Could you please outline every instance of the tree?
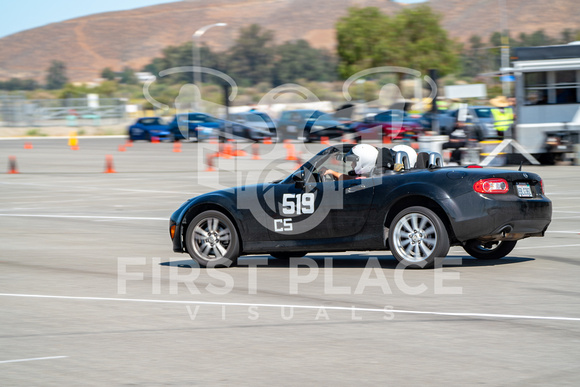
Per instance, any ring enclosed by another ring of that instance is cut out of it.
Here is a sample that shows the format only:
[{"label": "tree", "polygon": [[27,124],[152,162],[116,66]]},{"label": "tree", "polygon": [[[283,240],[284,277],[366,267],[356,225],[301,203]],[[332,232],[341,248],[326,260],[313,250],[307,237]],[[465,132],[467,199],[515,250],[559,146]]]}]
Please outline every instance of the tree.
[{"label": "tree", "polygon": [[111,81],[115,80],[117,74],[109,67],[107,67],[101,71],[101,77],[105,79],[106,80],[111,80]]},{"label": "tree", "polygon": [[228,56],[228,70],[235,79],[242,84],[249,85],[254,85],[264,81],[270,82],[273,63],[273,51],[272,44],[274,36],[273,32],[268,30],[263,30],[258,24],[253,24],[240,30],[240,34]]},{"label": "tree", "polygon": [[[163,56],[160,58],[155,58],[151,63],[144,67],[144,71],[150,72],[157,77],[161,71],[178,67],[189,67],[193,66],[192,46],[192,42],[187,42],[179,46],[168,46],[163,51]],[[203,45],[198,49],[200,50],[201,66],[211,68],[220,71],[224,71],[223,64],[219,61],[223,55],[219,56],[211,51],[209,47]],[[163,83],[170,84],[193,82],[193,72],[184,71],[160,78],[159,81]],[[206,81],[209,79],[207,74],[202,74],[202,81]]]},{"label": "tree", "polygon": [[347,78],[357,72],[369,68],[393,63],[397,54],[390,48],[390,43],[393,38],[390,26],[390,19],[375,7],[369,7],[363,8],[353,7],[348,10],[348,15],[339,19],[336,25],[337,47],[337,53],[339,58],[338,71],[343,78]]},{"label": "tree", "polygon": [[115,81],[108,80],[103,82],[96,88],[92,91],[98,94],[102,97],[113,97],[114,93],[118,90],[118,85],[116,81]]},{"label": "tree", "polygon": [[396,37],[392,44],[397,47],[396,64],[417,70],[424,74],[430,69],[437,69],[441,77],[459,70],[459,62],[457,53],[458,47],[453,41],[449,39],[446,31],[440,25],[442,16],[434,11],[426,4],[415,7],[406,8],[394,16],[392,27]]},{"label": "tree", "polygon": [[138,79],[135,74],[134,70],[129,67],[124,67],[122,73],[121,71],[120,79],[120,83],[125,84],[138,84]]},{"label": "tree", "polygon": [[454,42],[448,38],[447,33],[440,25],[441,15],[433,12],[431,8],[425,5],[403,9],[391,19],[382,14],[379,9],[373,7],[361,8],[350,8],[348,16],[340,19],[336,26],[337,34],[339,62],[339,71],[342,77],[347,77],[358,71],[372,67],[388,65],[406,67],[417,70],[424,74],[431,68],[438,69],[440,75],[444,76],[457,70],[459,63],[457,54],[458,48]]},{"label": "tree", "polygon": [[0,89],[9,91],[22,90],[36,90],[39,86],[37,81],[32,79],[11,78],[8,81],[0,82]]},{"label": "tree", "polygon": [[50,90],[55,90],[63,88],[68,81],[68,78],[66,74],[66,66],[64,62],[56,60],[53,60],[50,65],[46,79],[46,88]]},{"label": "tree", "polygon": [[304,40],[300,40],[293,42],[287,42],[275,48],[275,57],[277,58],[274,64],[272,72],[272,82],[275,87],[285,83],[295,82],[299,79],[322,81],[331,81],[336,79],[336,63],[330,54],[324,50],[316,49],[310,46],[308,42]]},{"label": "tree", "polygon": [[76,86],[71,83],[66,83],[61,89],[57,97],[62,99],[71,98],[81,98],[86,96],[90,92],[85,85]]},{"label": "tree", "polygon": [[491,71],[489,64],[490,52],[490,48],[486,47],[482,39],[479,35],[473,35],[468,39],[469,46],[463,49],[460,57],[462,70],[461,74],[465,76],[475,77],[476,76],[487,71]]}]

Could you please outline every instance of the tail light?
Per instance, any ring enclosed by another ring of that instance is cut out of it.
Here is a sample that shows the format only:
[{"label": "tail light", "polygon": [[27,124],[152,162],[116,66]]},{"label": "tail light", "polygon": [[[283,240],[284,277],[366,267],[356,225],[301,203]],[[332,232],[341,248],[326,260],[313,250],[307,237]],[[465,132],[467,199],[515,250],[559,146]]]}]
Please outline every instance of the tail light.
[{"label": "tail light", "polygon": [[476,182],[473,187],[474,190],[479,193],[490,194],[502,194],[507,193],[509,189],[507,181],[505,179],[497,178],[489,178],[487,179],[483,179]]},{"label": "tail light", "polygon": [[545,195],[545,190],[543,182],[543,180],[540,180],[541,193],[544,195]]}]

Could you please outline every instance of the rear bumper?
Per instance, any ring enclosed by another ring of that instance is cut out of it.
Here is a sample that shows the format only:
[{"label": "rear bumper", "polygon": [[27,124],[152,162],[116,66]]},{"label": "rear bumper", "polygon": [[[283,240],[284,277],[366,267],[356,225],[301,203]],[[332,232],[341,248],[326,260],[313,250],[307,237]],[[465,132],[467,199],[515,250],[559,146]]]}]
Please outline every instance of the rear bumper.
[{"label": "rear bumper", "polygon": [[[462,208],[461,215],[451,219],[452,227],[456,237],[461,243],[470,239],[493,240],[517,240],[534,236],[543,236],[551,221],[552,211],[551,201],[544,196],[538,196],[532,199],[523,199],[512,197],[498,197],[501,195],[481,195],[473,193],[463,197],[455,203],[458,207]],[[489,196],[496,196],[494,199]]]}]

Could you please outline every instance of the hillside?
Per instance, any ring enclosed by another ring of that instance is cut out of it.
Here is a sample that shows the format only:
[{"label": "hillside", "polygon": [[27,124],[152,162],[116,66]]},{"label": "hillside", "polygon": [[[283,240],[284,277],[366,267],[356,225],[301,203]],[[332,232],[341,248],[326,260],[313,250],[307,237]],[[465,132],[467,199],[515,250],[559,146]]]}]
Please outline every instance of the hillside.
[{"label": "hillside", "polygon": [[[229,26],[214,28],[202,37],[202,42],[217,50],[223,50],[232,45],[241,27],[254,23],[275,31],[277,42],[305,38],[315,47],[334,48],[334,24],[338,18],[345,15],[349,6],[377,6],[390,15],[404,6],[388,0],[260,0],[199,0],[194,1],[181,1],[131,10],[90,15],[21,32],[0,39],[0,79],[15,77],[43,79],[51,60],[58,59],[67,63],[69,79],[76,81],[89,81],[98,77],[102,68],[109,67],[119,71],[124,65],[138,69],[160,54],[164,47],[190,41],[193,33],[200,27],[217,22],[226,22]],[[529,33],[543,28],[548,35],[555,35],[565,28],[580,28],[580,7],[575,0],[552,0],[547,7],[544,0],[507,0],[509,14],[508,23],[512,35],[522,32]],[[498,0],[433,0],[428,2],[431,7],[444,15],[443,25],[454,39],[464,40],[474,33],[487,38],[491,33],[500,29]]]}]

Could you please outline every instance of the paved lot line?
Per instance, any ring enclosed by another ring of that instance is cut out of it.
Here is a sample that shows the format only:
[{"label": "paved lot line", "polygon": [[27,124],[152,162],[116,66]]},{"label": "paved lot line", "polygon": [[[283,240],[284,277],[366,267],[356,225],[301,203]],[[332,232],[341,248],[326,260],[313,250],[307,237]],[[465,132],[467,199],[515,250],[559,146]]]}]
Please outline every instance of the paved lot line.
[{"label": "paved lot line", "polygon": [[42,357],[38,358],[20,359],[10,360],[0,361],[0,364],[7,363],[23,362],[32,361],[44,360],[57,359],[66,358],[69,356],[55,356],[51,357]]},{"label": "paved lot line", "polygon": [[10,294],[0,293],[0,297],[16,297],[57,299],[91,301],[111,301],[132,302],[195,305],[239,306],[250,307],[289,308],[306,309],[316,309],[369,312],[409,314],[445,316],[476,318],[517,319],[548,320],[573,321],[580,322],[580,318],[552,316],[536,316],[522,315],[500,314],[478,313],[437,312],[429,311],[422,311],[402,310],[383,308],[367,308],[328,306],[271,304],[233,303],[194,301],[166,300],[140,299],[115,298],[95,297],[82,297],[26,294]]},{"label": "paved lot line", "polygon": [[55,218],[67,218],[90,219],[102,219],[125,220],[151,220],[168,221],[168,218],[150,217],[129,217],[107,216],[101,216],[79,215],[54,215],[32,214],[0,214],[0,217],[32,217]]}]

